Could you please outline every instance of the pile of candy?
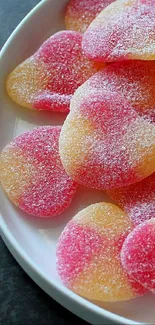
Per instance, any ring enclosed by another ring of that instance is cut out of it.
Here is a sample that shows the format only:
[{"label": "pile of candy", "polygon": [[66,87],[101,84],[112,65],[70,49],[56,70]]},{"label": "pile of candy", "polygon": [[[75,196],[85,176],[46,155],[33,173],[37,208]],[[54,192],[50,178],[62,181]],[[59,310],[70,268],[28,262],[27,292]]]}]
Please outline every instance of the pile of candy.
[{"label": "pile of candy", "polygon": [[2,151],[0,161],[0,178],[3,189],[14,204],[30,215],[38,217],[55,217],[64,211],[71,203],[77,188],[78,184],[106,192],[116,204],[103,202],[91,205],[78,213],[67,225],[62,233],[57,246],[57,269],[62,282],[77,294],[94,301],[117,301],[128,300],[145,294],[149,290],[155,293],[155,0],[71,0],[67,3],[65,21],[68,30],[59,32],[52,36],[29,58],[13,70],[8,77],[6,84],[8,94],[17,103],[30,109],[55,111],[68,113],[63,126],[43,126],[27,132],[14,139]]}]

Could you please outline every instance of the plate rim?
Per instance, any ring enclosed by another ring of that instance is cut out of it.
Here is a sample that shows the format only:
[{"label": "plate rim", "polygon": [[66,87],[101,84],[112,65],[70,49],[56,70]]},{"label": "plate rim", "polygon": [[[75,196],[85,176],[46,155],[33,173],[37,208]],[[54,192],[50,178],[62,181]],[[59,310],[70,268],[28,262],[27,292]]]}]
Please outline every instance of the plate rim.
[{"label": "plate rim", "polygon": [[[20,245],[9,229],[6,222],[5,223],[5,219],[0,210],[0,234],[5,244],[15,259],[22,268],[39,287],[60,304],[65,308],[69,310],[75,314],[75,311],[72,311],[72,308],[70,308],[61,302],[60,299],[56,298],[57,293],[64,297],[68,299],[68,302],[76,304],[80,307],[84,308],[85,312],[89,312],[104,318],[115,322],[120,324],[133,325],[140,325],[144,324],[129,319],[111,312],[90,302],[83,298],[66,288],[63,284],[53,281],[49,276],[44,273],[41,269],[25,251]],[[5,52],[10,43],[14,41],[15,36],[25,24],[33,14],[38,12],[45,5],[50,1],[52,2],[54,0],[41,0],[21,21],[13,31],[3,46],[0,52],[0,65],[2,59],[5,55]],[[44,284],[52,288],[55,292],[52,296],[44,286]],[[79,312],[76,316],[80,317]],[[37,275],[37,278],[34,276]]]}]

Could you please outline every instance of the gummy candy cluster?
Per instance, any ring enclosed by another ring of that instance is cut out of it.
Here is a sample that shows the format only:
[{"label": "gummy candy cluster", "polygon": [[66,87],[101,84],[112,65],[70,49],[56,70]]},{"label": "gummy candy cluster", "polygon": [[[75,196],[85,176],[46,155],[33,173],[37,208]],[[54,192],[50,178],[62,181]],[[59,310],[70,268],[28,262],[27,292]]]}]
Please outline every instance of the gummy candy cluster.
[{"label": "gummy candy cluster", "polygon": [[14,69],[6,79],[6,88],[10,98],[22,107],[35,110],[54,111],[68,114],[62,126],[41,126],[24,133],[11,141],[3,150],[0,157],[0,179],[2,187],[10,200],[28,215],[43,218],[53,218],[61,214],[70,206],[79,184],[85,187],[85,191],[90,188],[106,192],[114,203],[104,202],[93,204],[77,213],[66,226],[59,239],[56,252],[58,273],[65,286],[82,296],[93,301],[106,301],[113,302],[133,299],[150,291],[155,293],[155,0],[70,0],[66,6],[65,21],[67,30],[58,32],[43,43],[37,52]]}]

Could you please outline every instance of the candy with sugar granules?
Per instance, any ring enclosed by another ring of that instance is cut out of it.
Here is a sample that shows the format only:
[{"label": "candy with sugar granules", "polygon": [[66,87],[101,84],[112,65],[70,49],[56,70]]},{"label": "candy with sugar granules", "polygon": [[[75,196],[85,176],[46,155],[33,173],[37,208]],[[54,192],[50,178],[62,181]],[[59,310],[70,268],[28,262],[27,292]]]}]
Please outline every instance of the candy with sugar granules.
[{"label": "candy with sugar granules", "polygon": [[121,256],[122,264],[126,272],[134,279],[141,284],[147,289],[155,293],[155,218],[150,220],[143,223],[138,226],[129,234],[124,243],[122,249]]},{"label": "candy with sugar granules", "polygon": [[73,100],[71,110],[62,128],[60,139],[60,153],[61,159],[67,173],[77,182],[86,186],[102,190],[122,187],[139,181],[152,174],[155,169],[155,126],[141,117],[133,110],[128,101],[118,95],[111,92],[98,91],[89,94],[81,100],[80,104]]},{"label": "candy with sugar granules", "polygon": [[66,9],[65,18],[65,22],[67,29],[74,30],[79,32],[84,33],[90,24],[103,9],[114,1],[115,0],[70,0],[67,5]]},{"label": "candy with sugar granules", "polygon": [[57,33],[44,42],[37,52],[13,70],[7,80],[7,89],[8,93],[13,100],[19,104],[26,107],[39,110],[43,110],[67,112],[69,111],[70,100],[73,94],[78,87],[96,72],[99,70],[102,65],[94,63],[85,57],[81,48],[82,38],[82,34],[72,31],[62,31]]},{"label": "candy with sugar granules", "polygon": [[155,122],[155,66],[155,62],[151,61],[125,61],[127,62],[122,62],[111,64],[106,67],[102,70],[95,74],[80,87],[78,89],[75,94],[74,99],[80,103],[83,97],[92,92],[98,90],[106,90],[118,93],[128,100],[138,114],[147,118],[151,121]]},{"label": "candy with sugar granules", "polygon": [[103,10],[94,20],[85,32],[83,42],[83,48],[86,54],[89,58],[99,62],[105,61],[109,62],[135,59],[144,60],[155,60],[155,0],[119,0],[114,2]]},{"label": "candy with sugar granules", "polygon": [[61,127],[43,126],[45,127],[39,127],[31,131],[26,132],[23,134],[12,140],[12,142],[5,147],[0,156],[0,178],[1,184],[8,197],[20,208],[29,214],[40,217],[45,217],[47,216],[52,217],[57,215],[64,211],[70,204],[76,191],[77,186],[66,173],[62,165],[59,155],[58,143]]},{"label": "candy with sugar granules", "polygon": [[121,264],[120,253],[124,240],[133,228],[132,223],[126,214],[118,207],[112,204],[106,203],[99,203],[90,206],[80,212],[68,223],[59,240],[57,250],[57,269],[61,279],[65,285],[76,293],[88,299],[113,302],[114,301],[129,300],[144,293],[144,288],[131,279],[124,270]]},{"label": "candy with sugar granules", "polygon": [[142,181],[132,185],[115,190],[111,190],[107,192],[113,200],[124,210],[126,211],[132,220],[135,225],[137,225],[143,222],[152,218],[155,218],[155,173],[153,173],[153,174],[146,178]]}]

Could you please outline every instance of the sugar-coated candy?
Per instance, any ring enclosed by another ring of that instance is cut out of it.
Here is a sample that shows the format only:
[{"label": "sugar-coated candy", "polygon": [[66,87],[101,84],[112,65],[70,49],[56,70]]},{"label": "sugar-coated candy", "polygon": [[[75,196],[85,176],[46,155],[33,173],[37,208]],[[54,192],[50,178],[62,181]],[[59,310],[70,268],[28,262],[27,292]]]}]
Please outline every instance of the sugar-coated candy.
[{"label": "sugar-coated candy", "polygon": [[126,187],[121,188],[116,190],[112,190],[108,191],[109,196],[124,210],[128,213],[129,217],[131,218],[135,226],[143,222],[152,218],[155,218],[155,173],[152,174],[140,182],[131,185]]},{"label": "sugar-coated candy", "polygon": [[67,5],[65,15],[65,22],[67,29],[74,30],[79,32],[84,33],[90,24],[103,9],[114,1],[115,0],[70,0]]},{"label": "sugar-coated candy", "polygon": [[74,100],[80,102],[82,98],[91,92],[98,90],[106,90],[118,93],[128,100],[133,107],[139,115],[143,116],[151,121],[155,122],[155,66],[155,62],[151,61],[128,61],[124,62],[115,63],[108,65],[102,70],[95,74],[82,85],[78,88],[76,92],[76,96],[74,96]]},{"label": "sugar-coated candy", "polygon": [[14,204],[29,214],[40,217],[45,217],[47,216],[52,217],[57,215],[64,211],[69,206],[76,191],[77,186],[66,173],[62,165],[59,154],[59,148],[58,146],[61,127],[44,126],[33,129],[35,130],[26,132],[11,141],[12,142],[5,147],[0,156],[0,180],[3,188],[7,195]]},{"label": "sugar-coated candy", "polygon": [[41,110],[68,112],[71,98],[76,89],[84,82],[96,72],[99,70],[102,65],[95,63],[86,58],[83,53],[81,45],[82,41],[82,34],[72,31],[61,31],[52,36],[47,40],[43,44],[36,53],[29,58],[14,69],[8,77],[7,82],[7,89],[8,93],[13,100],[22,106],[34,109]]},{"label": "sugar-coated candy", "polygon": [[88,94],[79,102],[73,99],[70,112],[62,128],[60,136],[60,154],[62,162],[67,173],[77,182],[86,186],[102,190],[122,187],[139,181],[152,174],[155,169],[155,126],[141,117],[133,110],[128,101],[118,95],[118,94],[106,91],[99,91]]},{"label": "sugar-coated candy", "polygon": [[76,293],[88,299],[102,301],[118,301],[131,299],[143,294],[145,290],[128,276],[121,264],[120,253],[124,240],[133,228],[132,223],[126,214],[118,207],[112,204],[106,203],[99,203],[90,206],[78,213],[67,225],[60,237],[57,248],[57,269],[63,283],[70,289]]},{"label": "sugar-coated candy", "polygon": [[145,222],[136,227],[128,236],[125,240],[122,249],[121,256],[122,264],[126,272],[134,279],[141,284],[147,289],[155,293],[155,218]]},{"label": "sugar-coated candy", "polygon": [[155,60],[155,0],[119,0],[114,2],[104,9],[94,20],[85,32],[83,42],[83,48],[86,54],[89,58],[99,62],[105,61],[109,62],[135,59],[142,60]]}]

